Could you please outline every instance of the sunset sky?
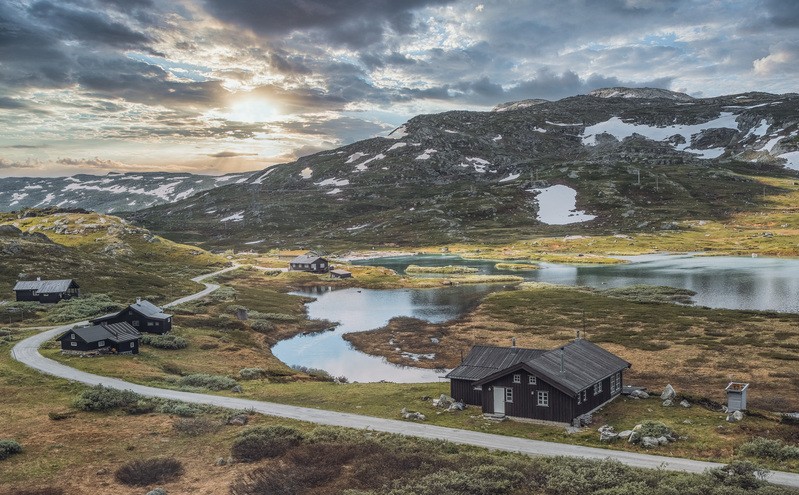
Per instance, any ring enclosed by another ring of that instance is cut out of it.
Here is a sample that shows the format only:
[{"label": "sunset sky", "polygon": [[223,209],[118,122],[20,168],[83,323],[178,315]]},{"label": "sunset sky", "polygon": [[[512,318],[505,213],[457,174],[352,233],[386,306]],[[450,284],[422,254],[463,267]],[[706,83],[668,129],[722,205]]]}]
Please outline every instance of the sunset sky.
[{"label": "sunset sky", "polygon": [[114,171],[187,171],[212,174],[259,169],[304,155],[388,132],[414,115],[454,109],[486,110],[501,102],[530,98],[557,99],[608,86],[654,86],[704,96],[750,91],[799,92],[799,0],[734,1],[588,0],[578,1],[308,0],[0,0],[0,175],[60,175]]}]

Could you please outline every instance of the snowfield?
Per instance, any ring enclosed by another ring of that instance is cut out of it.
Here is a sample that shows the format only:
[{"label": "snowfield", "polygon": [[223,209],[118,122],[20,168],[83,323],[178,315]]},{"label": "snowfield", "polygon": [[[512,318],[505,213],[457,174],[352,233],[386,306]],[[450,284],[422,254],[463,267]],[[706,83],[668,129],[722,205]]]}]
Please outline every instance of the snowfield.
[{"label": "snowfield", "polygon": [[237,222],[242,221],[244,218],[244,212],[243,210],[230,216],[224,218],[219,221],[221,222],[229,222],[227,221]]},{"label": "snowfield", "polygon": [[437,150],[433,149],[427,149],[421,154],[419,155],[414,159],[419,160],[428,160],[431,156],[433,154],[437,152]]},{"label": "snowfield", "polygon": [[312,176],[313,172],[311,168],[307,167],[301,171],[299,175],[303,178],[306,179],[310,179]]},{"label": "snowfield", "polygon": [[560,185],[556,185],[545,188],[536,188],[526,190],[535,193],[536,193],[535,200],[538,206],[537,219],[541,222],[550,225],[563,225],[588,221],[593,220],[597,216],[584,213],[586,212],[576,210],[576,191],[568,186]]}]

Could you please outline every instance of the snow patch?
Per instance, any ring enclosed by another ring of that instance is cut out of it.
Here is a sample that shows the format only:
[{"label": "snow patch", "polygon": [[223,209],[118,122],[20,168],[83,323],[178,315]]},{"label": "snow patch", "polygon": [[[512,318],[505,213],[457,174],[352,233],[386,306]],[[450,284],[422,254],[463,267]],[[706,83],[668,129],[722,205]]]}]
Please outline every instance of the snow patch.
[{"label": "snow patch", "polygon": [[433,153],[437,153],[437,150],[433,149],[426,149],[424,152],[416,157],[415,160],[428,160],[431,156]]},{"label": "snow patch", "polygon": [[356,153],[350,155],[346,161],[345,160],[345,164],[353,163],[361,158],[368,156],[370,156],[368,154],[360,152],[356,152]]},{"label": "snow patch", "polygon": [[454,134],[459,134],[459,132],[457,131],[445,129],[444,131],[445,133]]},{"label": "snow patch", "polygon": [[560,185],[556,185],[545,188],[538,188],[528,189],[527,191],[536,193],[535,200],[538,206],[537,219],[543,223],[550,225],[562,225],[583,222],[593,220],[597,216],[584,213],[586,212],[576,210],[576,191],[568,186]]},{"label": "snow patch", "polygon": [[306,167],[301,171],[299,175],[303,178],[306,179],[310,179],[313,173],[312,169],[308,167]]},{"label": "snow patch", "polygon": [[326,186],[330,185],[339,186],[344,186],[349,184],[349,180],[345,179],[329,178],[331,179],[326,179],[320,182],[315,183],[316,185],[321,186]]},{"label": "snow patch", "polygon": [[578,123],[574,124],[564,123],[558,123],[549,121],[545,121],[545,123],[551,125],[556,126],[567,127],[578,126],[582,126],[582,124]]},{"label": "snow patch", "polygon": [[407,130],[405,125],[403,125],[389,133],[388,138],[393,139],[400,139],[406,136],[407,134]]},{"label": "snow patch", "polygon": [[502,140],[502,135],[499,135],[499,134],[493,138],[492,137],[492,141],[498,141]]},{"label": "snow patch", "polygon": [[44,188],[40,185],[27,185],[21,189],[26,190],[35,190],[42,189]]},{"label": "snow patch", "polygon": [[251,241],[243,243],[246,245],[252,245],[259,244],[263,242],[264,242],[263,238],[262,240]]},{"label": "snow patch", "polygon": [[515,174],[511,174],[504,178],[499,180],[499,182],[506,182],[514,180],[518,178],[522,174],[518,173],[513,173]]},{"label": "snow patch", "polygon": [[385,158],[385,154],[379,154],[355,166],[357,170],[362,172],[367,170],[367,164],[375,160],[381,160]]},{"label": "snow patch", "polygon": [[222,222],[229,222],[227,221],[237,222],[242,221],[244,218],[244,212],[243,210],[239,212],[224,218],[219,221]]},{"label": "snow patch", "polygon": [[399,142],[394,144],[386,151],[391,151],[407,146],[407,143],[403,142]]},{"label": "snow patch", "polygon": [[274,168],[270,168],[254,181],[253,184],[258,184],[260,185],[263,181],[269,174],[275,170]]},{"label": "snow patch", "polygon": [[794,151],[779,155],[778,158],[782,158],[787,160],[786,167],[795,170],[799,170],[799,151]]},{"label": "snow patch", "polygon": [[49,193],[48,193],[44,199],[35,205],[35,206],[39,206],[45,204],[51,204],[54,199],[56,198],[55,194]]},{"label": "snow patch", "polygon": [[331,190],[325,193],[329,195],[334,195],[339,193],[343,190],[339,188],[335,188]]},{"label": "snow patch", "polygon": [[366,223],[368,224],[364,224],[346,228],[347,231],[353,231],[362,229],[367,227],[371,224]]},{"label": "snow patch", "polygon": [[232,180],[232,179],[242,177],[239,175],[230,175],[228,176],[222,176],[215,178],[215,182],[219,183],[222,182],[226,182]]},{"label": "snow patch", "polygon": [[174,201],[178,201],[187,198],[193,194],[195,190],[193,189],[195,188],[190,188],[187,190],[182,192],[175,195],[174,197]]}]

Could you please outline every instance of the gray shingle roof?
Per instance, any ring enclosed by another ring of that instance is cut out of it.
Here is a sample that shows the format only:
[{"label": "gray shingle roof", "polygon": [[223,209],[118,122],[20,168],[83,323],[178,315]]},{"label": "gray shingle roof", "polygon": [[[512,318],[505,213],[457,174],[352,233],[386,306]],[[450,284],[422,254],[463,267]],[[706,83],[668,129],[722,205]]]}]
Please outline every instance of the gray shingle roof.
[{"label": "gray shingle roof", "polygon": [[13,291],[22,290],[35,290],[41,293],[55,293],[66,292],[74,282],[72,279],[65,279],[63,280],[45,280],[23,281],[18,281],[14,287]]},{"label": "gray shingle roof", "polygon": [[161,308],[145,300],[137,300],[137,302],[128,306],[132,309],[138,312],[144,316],[148,318],[159,319],[166,319],[171,317],[172,315],[164,313]]},{"label": "gray shingle roof", "polygon": [[292,264],[310,264],[316,261],[324,258],[315,254],[311,253],[307,253],[297,257],[290,262]]},{"label": "gray shingle roof", "polygon": [[524,361],[520,361],[498,369],[477,379],[475,385],[479,385],[490,382],[506,374],[508,368],[520,364],[558,388],[566,392],[574,394],[587,388],[613,374],[629,367],[631,364],[588,340],[579,339],[552,350],[545,351]]},{"label": "gray shingle roof", "polygon": [[135,328],[126,322],[110,324],[106,323],[95,325],[74,328],[60,336],[57,340],[61,340],[72,331],[80,338],[88,343],[106,340],[111,342],[122,343],[138,339],[142,336]]},{"label": "gray shingle roof", "polygon": [[531,349],[512,347],[474,346],[462,363],[445,376],[446,378],[468,380],[479,380],[498,371],[531,359],[546,352],[545,350]]}]

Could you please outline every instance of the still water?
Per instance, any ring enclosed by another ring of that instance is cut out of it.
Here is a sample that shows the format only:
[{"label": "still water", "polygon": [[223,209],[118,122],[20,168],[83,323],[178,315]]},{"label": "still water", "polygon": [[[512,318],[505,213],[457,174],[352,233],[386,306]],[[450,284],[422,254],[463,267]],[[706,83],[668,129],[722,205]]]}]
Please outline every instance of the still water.
[{"label": "still water", "polygon": [[[631,263],[620,265],[575,265],[541,264],[541,269],[527,272],[508,272],[495,269],[495,261],[461,259],[450,256],[421,256],[374,259],[358,263],[391,268],[401,273],[410,264],[426,266],[463,265],[477,268],[484,274],[516,274],[528,280],[603,288],[637,284],[662,285],[689,289],[698,293],[693,300],[699,305],[722,308],[799,312],[799,260],[763,258],[713,257],[682,255],[653,255],[628,258]],[[285,363],[323,369],[335,376],[346,376],[350,381],[371,382],[383,380],[397,382],[426,382],[438,380],[445,371],[397,366],[353,349],[340,336],[345,333],[373,330],[383,326],[394,316],[410,316],[437,323],[457,318],[490,292],[503,289],[500,285],[470,285],[431,289],[407,289],[385,290],[352,289],[336,290],[320,289],[302,294],[317,298],[307,305],[310,318],[326,319],[340,323],[334,331],[296,337],[282,341],[273,347],[273,353]]]}]

